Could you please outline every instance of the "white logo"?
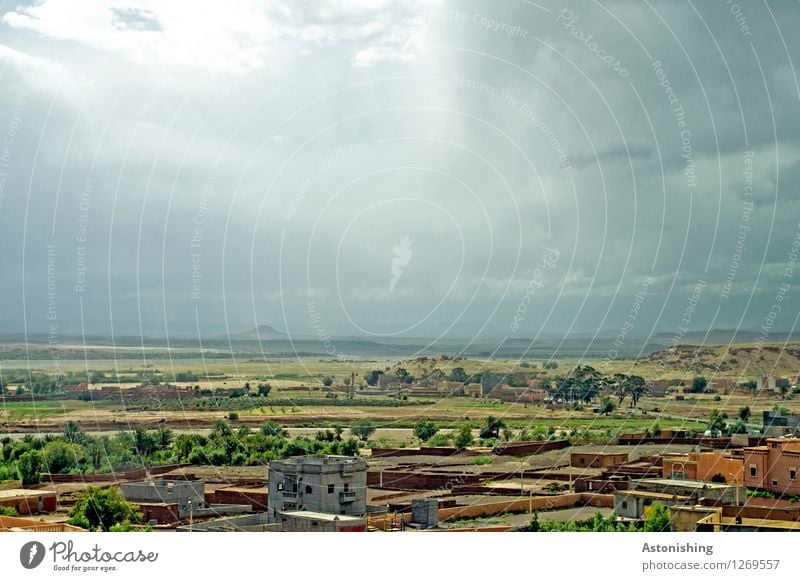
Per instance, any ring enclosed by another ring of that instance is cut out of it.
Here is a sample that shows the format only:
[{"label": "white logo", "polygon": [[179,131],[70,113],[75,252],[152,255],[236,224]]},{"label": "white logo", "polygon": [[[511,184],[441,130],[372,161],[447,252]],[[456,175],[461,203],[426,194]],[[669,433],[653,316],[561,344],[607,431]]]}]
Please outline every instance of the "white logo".
[{"label": "white logo", "polygon": [[411,246],[413,242],[407,234],[400,241],[398,245],[393,248],[393,256],[391,264],[391,275],[389,290],[393,291],[402,274],[404,269],[409,263],[413,254],[411,250]]},{"label": "white logo", "polygon": [[33,569],[39,566],[45,557],[45,549],[43,544],[37,541],[31,541],[23,545],[20,551],[20,561],[23,567],[27,569]]}]

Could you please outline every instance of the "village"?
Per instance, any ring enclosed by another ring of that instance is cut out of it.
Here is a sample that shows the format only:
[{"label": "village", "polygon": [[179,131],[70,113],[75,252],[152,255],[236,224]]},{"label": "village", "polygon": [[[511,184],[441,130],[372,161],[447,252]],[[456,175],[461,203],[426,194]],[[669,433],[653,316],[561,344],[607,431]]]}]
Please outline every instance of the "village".
[{"label": "village", "polygon": [[[8,408],[20,401],[82,401],[96,411],[126,405],[132,435],[92,435],[86,421],[48,424],[49,417],[36,422],[39,436],[25,432],[25,420],[6,427],[20,436],[3,438],[3,460],[18,466],[21,477],[0,483],[0,529],[10,531],[140,530],[190,532],[215,531],[343,531],[402,532],[582,530],[652,530],[687,531],[791,531],[800,528],[799,438],[800,416],[790,412],[797,379],[762,377],[744,381],[702,378],[651,380],[617,373],[609,377],[584,364],[567,371],[519,369],[512,373],[467,374],[460,365],[418,381],[399,363],[388,370],[324,379],[317,384],[200,389],[189,382],[115,386],[71,384],[36,395],[8,385],[3,397]],[[301,410],[327,402],[338,414],[342,427],[318,429],[299,424],[297,414],[278,412],[265,421],[263,400],[285,401],[290,395]],[[102,501],[118,506],[114,517],[95,518],[84,509]],[[131,449],[126,464],[107,463],[97,455],[115,456],[123,442]],[[172,431],[179,423],[164,418],[182,409],[187,415],[185,429]],[[216,402],[216,409],[196,411],[195,404],[204,399]],[[405,421],[381,415],[387,410],[403,413]],[[210,429],[198,417],[215,417]],[[625,431],[629,426],[649,426],[641,431]],[[140,412],[148,421],[136,424]]]}]

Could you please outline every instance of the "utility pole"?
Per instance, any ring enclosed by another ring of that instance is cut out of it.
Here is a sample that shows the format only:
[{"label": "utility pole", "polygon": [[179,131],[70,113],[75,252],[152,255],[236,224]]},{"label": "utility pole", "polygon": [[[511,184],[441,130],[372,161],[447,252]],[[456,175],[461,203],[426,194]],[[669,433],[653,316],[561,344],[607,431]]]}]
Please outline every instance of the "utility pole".
[{"label": "utility pole", "polygon": [[189,516],[189,532],[192,532],[193,518],[193,504],[191,499],[188,500]]}]

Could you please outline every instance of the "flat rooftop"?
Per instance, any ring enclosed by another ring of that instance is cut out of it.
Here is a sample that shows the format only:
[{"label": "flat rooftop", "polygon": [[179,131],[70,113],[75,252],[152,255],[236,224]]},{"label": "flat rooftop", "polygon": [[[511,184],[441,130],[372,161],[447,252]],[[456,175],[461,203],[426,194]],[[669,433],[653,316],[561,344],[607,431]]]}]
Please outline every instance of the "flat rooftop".
[{"label": "flat rooftop", "polygon": [[676,487],[699,490],[709,490],[713,489],[720,490],[724,490],[736,485],[732,484],[708,482],[688,480],[666,479],[641,479],[634,482],[638,483],[642,483]]},{"label": "flat rooftop", "polygon": [[290,457],[279,460],[274,460],[269,463],[294,464],[300,465],[303,464],[345,464],[366,463],[362,458],[353,456],[315,455],[307,455],[303,456],[298,456]]},{"label": "flat rooftop", "polygon": [[43,490],[15,489],[8,489],[6,490],[0,490],[0,500],[16,498],[27,498],[43,496],[52,496],[56,494],[53,491]]},{"label": "flat rooftop", "polygon": [[616,491],[615,495],[654,499],[673,500],[689,500],[690,497],[679,495],[674,495],[666,493],[662,493],[636,490],[625,490],[621,491]]},{"label": "flat rooftop", "polygon": [[301,518],[328,521],[360,521],[364,520],[363,518],[349,515],[341,515],[309,511],[286,511],[279,513],[282,515],[291,516],[297,518]]}]

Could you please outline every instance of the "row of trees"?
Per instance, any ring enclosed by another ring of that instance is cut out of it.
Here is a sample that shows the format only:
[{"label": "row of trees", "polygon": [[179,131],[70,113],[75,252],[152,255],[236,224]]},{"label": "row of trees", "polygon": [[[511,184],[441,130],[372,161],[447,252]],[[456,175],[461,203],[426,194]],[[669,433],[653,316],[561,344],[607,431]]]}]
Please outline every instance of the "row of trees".
[{"label": "row of trees", "polygon": [[540,520],[537,512],[533,517],[527,530],[533,532],[634,532],[638,531],[649,532],[669,532],[671,528],[671,518],[670,511],[660,503],[656,502],[650,508],[641,528],[637,527],[635,523],[618,522],[614,512],[605,517],[599,511],[589,519],[581,521],[572,521]]},{"label": "row of trees", "polygon": [[[588,403],[596,400],[604,389],[610,389],[618,399],[618,405],[622,405],[625,399],[630,398],[630,407],[636,407],[641,397],[648,393],[645,380],[640,376],[617,373],[612,376],[605,376],[599,371],[588,365],[578,365],[565,378],[557,378],[549,388],[550,394],[554,400],[569,403]],[[609,413],[613,409],[606,400],[603,413]]]},{"label": "row of trees", "polygon": [[[75,422],[68,422],[62,435],[48,435],[41,437],[27,435],[19,442],[3,437],[0,452],[0,479],[20,479],[25,486],[38,483],[42,472],[79,474],[112,472],[141,466],[185,462],[204,465],[261,465],[273,459],[306,454],[356,455],[360,442],[355,438],[341,438],[342,430],[337,430],[333,439],[323,432],[315,436],[290,438],[285,429],[273,422],[265,422],[256,432],[244,424],[235,429],[226,421],[218,419],[209,435],[195,434],[183,434],[176,436],[167,428],[152,430],[141,428],[131,431],[124,431],[112,436],[94,436],[85,434]],[[353,427],[353,434],[365,441],[376,428],[370,424]]]}]

